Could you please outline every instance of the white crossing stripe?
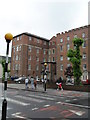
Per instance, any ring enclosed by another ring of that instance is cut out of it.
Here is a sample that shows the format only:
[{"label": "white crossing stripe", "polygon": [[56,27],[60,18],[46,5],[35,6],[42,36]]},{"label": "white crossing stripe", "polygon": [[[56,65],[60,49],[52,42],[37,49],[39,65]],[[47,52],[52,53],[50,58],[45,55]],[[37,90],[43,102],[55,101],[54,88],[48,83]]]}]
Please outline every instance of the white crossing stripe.
[{"label": "white crossing stripe", "polygon": [[39,103],[44,102],[44,100],[36,99],[34,98],[21,96],[18,95],[14,97],[20,98],[26,100],[37,102]]},{"label": "white crossing stripe", "polygon": [[39,109],[37,108],[33,108],[32,111]]},{"label": "white crossing stripe", "polygon": [[60,104],[62,102],[56,102],[56,104]]},{"label": "white crossing stripe", "polygon": [[7,98],[7,101],[18,104],[24,106],[30,105],[30,103],[26,103],[19,101],[9,98]]},{"label": "white crossing stripe", "polygon": [[23,116],[22,117],[21,112],[18,112],[11,115],[17,118],[25,119],[27,118]]},{"label": "white crossing stripe", "polygon": [[65,100],[66,102],[70,102],[70,100]]},{"label": "white crossing stripe", "polygon": [[51,105],[44,105],[44,107],[49,107]]},{"label": "white crossing stripe", "polygon": [[40,98],[48,100],[54,100],[56,99],[52,98],[45,96],[47,97],[41,96],[37,95],[39,96],[35,95],[29,95],[27,96],[33,97]]},{"label": "white crossing stripe", "polygon": [[74,99],[72,100],[76,100],[78,99]]}]

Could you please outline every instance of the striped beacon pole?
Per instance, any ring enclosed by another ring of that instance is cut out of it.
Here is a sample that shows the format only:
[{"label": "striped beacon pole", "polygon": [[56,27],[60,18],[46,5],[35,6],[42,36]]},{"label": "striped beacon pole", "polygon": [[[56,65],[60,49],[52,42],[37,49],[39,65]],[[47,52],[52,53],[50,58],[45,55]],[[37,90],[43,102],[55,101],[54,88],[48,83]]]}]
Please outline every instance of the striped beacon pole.
[{"label": "striped beacon pole", "polygon": [[46,91],[46,84],[47,80],[46,75],[47,75],[46,71],[47,63],[44,63],[45,68],[44,73],[44,91]]},{"label": "striped beacon pole", "polygon": [[6,98],[7,88],[7,82],[8,72],[7,74],[8,70],[8,60],[9,48],[9,44],[13,38],[13,35],[11,33],[7,33],[5,36],[6,41],[7,45],[6,56],[5,71],[5,75],[4,86],[4,99],[2,103],[2,120],[6,120],[7,108],[7,102]]}]

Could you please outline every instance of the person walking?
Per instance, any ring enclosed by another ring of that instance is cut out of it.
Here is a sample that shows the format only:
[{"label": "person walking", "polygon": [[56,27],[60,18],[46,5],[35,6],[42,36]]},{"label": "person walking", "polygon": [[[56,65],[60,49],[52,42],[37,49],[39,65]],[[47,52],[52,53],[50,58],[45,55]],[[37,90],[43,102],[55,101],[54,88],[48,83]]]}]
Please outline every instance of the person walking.
[{"label": "person walking", "polygon": [[29,88],[28,87],[28,78],[26,78],[25,81],[25,89]]},{"label": "person walking", "polygon": [[34,87],[36,91],[37,86],[37,82],[35,78],[34,81]]},{"label": "person walking", "polygon": [[60,77],[56,82],[57,87],[58,86],[57,90],[63,90],[62,83],[62,78]]},{"label": "person walking", "polygon": [[30,82],[31,80],[31,88],[34,89],[34,79],[31,75]]}]

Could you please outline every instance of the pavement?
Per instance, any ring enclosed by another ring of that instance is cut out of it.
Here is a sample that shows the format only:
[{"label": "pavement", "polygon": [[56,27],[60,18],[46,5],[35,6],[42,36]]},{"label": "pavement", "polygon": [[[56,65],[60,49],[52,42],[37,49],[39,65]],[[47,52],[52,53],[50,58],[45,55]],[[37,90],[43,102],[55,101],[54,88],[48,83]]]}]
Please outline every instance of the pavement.
[{"label": "pavement", "polygon": [[47,90],[45,92],[42,84],[38,84],[37,87],[37,89],[36,90],[31,88],[31,84],[28,85],[28,89],[25,89],[25,84],[9,84],[6,86],[10,89],[16,89],[21,90],[25,90],[33,92],[40,92],[52,95],[60,96],[64,96],[75,97],[88,97],[88,94],[90,93],[86,92],[77,91],[63,90],[63,91],[49,88],[45,89]]}]

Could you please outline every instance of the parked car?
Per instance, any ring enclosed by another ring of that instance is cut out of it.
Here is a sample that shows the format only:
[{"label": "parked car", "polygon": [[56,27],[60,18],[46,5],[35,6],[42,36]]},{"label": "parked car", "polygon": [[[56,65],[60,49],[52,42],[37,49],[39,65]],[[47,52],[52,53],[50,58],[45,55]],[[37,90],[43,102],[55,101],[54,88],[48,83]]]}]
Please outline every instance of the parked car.
[{"label": "parked car", "polygon": [[14,79],[18,79],[20,77],[16,76],[11,76],[11,80],[13,81]]},{"label": "parked car", "polygon": [[13,80],[17,83],[20,83],[25,81],[26,77],[20,77],[16,79]]},{"label": "parked car", "polygon": [[90,80],[86,79],[87,80],[82,80],[82,84],[86,85],[90,85]]}]

